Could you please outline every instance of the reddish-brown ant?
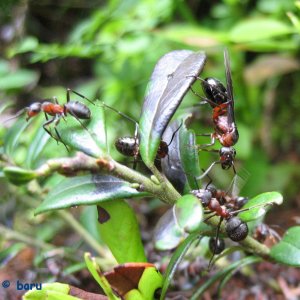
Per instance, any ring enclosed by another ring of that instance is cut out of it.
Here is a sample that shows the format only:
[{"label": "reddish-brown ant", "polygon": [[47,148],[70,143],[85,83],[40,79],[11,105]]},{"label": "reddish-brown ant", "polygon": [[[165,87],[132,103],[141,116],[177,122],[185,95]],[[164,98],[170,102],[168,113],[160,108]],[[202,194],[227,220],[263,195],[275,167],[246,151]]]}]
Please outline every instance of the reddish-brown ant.
[{"label": "reddish-brown ant", "polygon": [[[94,103],[82,95],[75,91],[67,88],[66,96],[67,102],[62,105],[59,104],[57,98],[53,97],[55,104],[49,101],[39,102],[32,103],[29,107],[26,107],[17,113],[16,115],[9,119],[7,121],[13,118],[17,117],[26,112],[27,116],[26,121],[36,116],[40,113],[43,112],[47,121],[42,125],[45,131],[53,138],[63,143],[68,151],[68,148],[62,139],[56,127],[60,123],[61,118],[65,119],[68,114],[72,116],[80,123],[83,128],[87,129],[81,120],[89,120],[91,117],[91,112],[89,108],[81,102],[77,101],[70,101],[70,94],[71,92],[85,99],[91,103],[94,104]],[[54,129],[57,137],[55,137],[47,127],[54,122]],[[52,118],[48,119],[50,115]]]},{"label": "reddish-brown ant", "polygon": [[206,150],[204,148],[214,145],[217,138],[223,147],[219,150],[208,150],[210,151],[219,152],[220,160],[213,163],[211,165],[198,179],[204,178],[214,165],[220,163],[223,169],[228,169],[232,166],[235,174],[236,172],[234,165],[234,160],[236,153],[235,149],[232,146],[237,143],[239,136],[234,116],[234,105],[232,81],[229,56],[226,48],[224,51],[224,57],[226,81],[226,88],[218,79],[210,78],[203,79],[199,77],[195,77],[202,82],[201,83],[203,91],[206,97],[203,98],[191,89],[193,93],[205,100],[199,103],[204,104],[209,103],[213,110],[212,118],[214,123],[214,132],[211,134],[200,134],[203,136],[211,136],[211,143],[202,145],[198,148],[201,150]]}]

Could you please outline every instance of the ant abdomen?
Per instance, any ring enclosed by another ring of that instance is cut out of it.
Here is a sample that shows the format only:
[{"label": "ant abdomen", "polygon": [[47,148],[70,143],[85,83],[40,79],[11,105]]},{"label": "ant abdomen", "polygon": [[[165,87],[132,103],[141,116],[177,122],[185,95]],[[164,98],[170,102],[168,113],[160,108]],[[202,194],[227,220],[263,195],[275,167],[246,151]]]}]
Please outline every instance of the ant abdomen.
[{"label": "ant abdomen", "polygon": [[225,229],[228,236],[231,240],[236,241],[240,241],[244,240],[247,237],[248,233],[248,228],[247,224],[237,217],[230,217],[226,222]]},{"label": "ant abdomen", "polygon": [[69,101],[64,105],[65,109],[65,114],[68,113],[75,117],[79,119],[90,119],[91,117],[91,112],[89,108],[85,105],[82,103],[78,101]]},{"label": "ant abdomen", "polygon": [[133,157],[138,155],[139,151],[139,146],[138,141],[136,138],[132,137],[120,137],[122,138],[117,138],[115,142],[115,146],[118,151],[119,152],[124,155]]}]

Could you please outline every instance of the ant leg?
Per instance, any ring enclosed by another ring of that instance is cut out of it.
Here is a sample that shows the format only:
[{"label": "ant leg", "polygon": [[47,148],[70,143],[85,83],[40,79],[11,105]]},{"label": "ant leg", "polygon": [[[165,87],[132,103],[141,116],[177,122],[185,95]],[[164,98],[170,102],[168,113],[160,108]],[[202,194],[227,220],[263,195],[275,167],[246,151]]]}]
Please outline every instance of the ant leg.
[{"label": "ant leg", "polygon": [[82,98],[86,100],[92,104],[94,105],[96,104],[85,96],[69,88],[67,88],[67,102],[71,101],[70,100],[70,94],[71,92]]},{"label": "ant leg", "polygon": [[176,134],[182,126],[183,125],[183,121],[181,121],[181,123],[179,127],[173,132],[171,139],[168,145],[169,147],[172,142]]},{"label": "ant leg", "polygon": [[212,261],[216,253],[216,251],[218,244],[220,229],[221,224],[223,220],[223,219],[221,216],[219,222],[217,226],[216,236],[214,248],[212,257],[211,258],[208,265],[208,270],[210,270]]},{"label": "ant leg", "polygon": [[46,113],[45,115],[47,120],[43,125],[42,125],[44,129],[51,137],[57,141],[57,137],[56,139],[51,132],[47,127],[48,126],[55,121],[56,117],[57,116],[55,116],[49,120],[47,116],[46,117]]},{"label": "ant leg", "polygon": [[210,165],[210,167],[200,176],[195,178],[198,180],[201,180],[203,178],[210,172],[214,165],[220,163],[220,161],[216,161],[214,162]]},{"label": "ant leg", "polygon": [[[44,126],[44,125],[47,126],[53,122],[55,118],[55,117],[51,120],[53,121],[47,124],[47,121],[43,126],[45,131],[47,131],[51,137],[55,139],[57,142],[57,144],[59,144],[58,140],[52,135],[53,134],[48,132],[48,131]],[[46,120],[49,121],[49,119],[46,113],[44,113]],[[51,128],[49,131],[51,132]]]},{"label": "ant leg", "polygon": [[[206,177],[208,177],[209,181],[206,185],[205,188],[206,189],[207,189],[209,185],[213,182],[212,178],[208,175],[210,174],[207,174]],[[202,168],[201,170],[205,173],[205,169]]]},{"label": "ant leg", "polygon": [[55,122],[54,129],[57,136],[60,141],[65,147],[68,152],[70,152],[69,148],[67,146],[62,139],[56,127],[59,123],[60,122],[60,118],[61,117],[57,116]]},{"label": "ant leg", "polygon": [[[215,138],[213,134],[210,134],[211,138],[211,142],[206,144],[202,144],[201,146],[198,146],[198,149],[201,150],[204,148],[206,148],[214,145],[215,143]],[[208,134],[199,134],[196,136],[208,136]]]}]

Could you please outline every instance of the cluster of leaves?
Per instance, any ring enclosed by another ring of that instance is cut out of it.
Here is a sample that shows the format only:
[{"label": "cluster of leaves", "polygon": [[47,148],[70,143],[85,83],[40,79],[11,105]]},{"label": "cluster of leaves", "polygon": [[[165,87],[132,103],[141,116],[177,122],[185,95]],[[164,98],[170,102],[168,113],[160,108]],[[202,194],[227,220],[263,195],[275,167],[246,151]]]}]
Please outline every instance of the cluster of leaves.
[{"label": "cluster of leaves", "polygon": [[[156,154],[163,135],[171,119],[189,88],[204,67],[206,57],[204,53],[182,50],[171,52],[163,56],[156,65],[150,81],[142,110],[139,126],[139,149],[142,160],[154,175],[150,178],[114,161],[109,154],[106,133],[104,106],[98,101],[89,105],[93,115],[84,128],[75,118],[68,117],[68,122],[58,124],[57,129],[63,142],[85,154],[67,159],[62,158],[49,160],[33,171],[13,166],[4,166],[3,171],[5,176],[16,184],[22,184],[37,178],[50,176],[57,171],[65,175],[76,175],[79,171],[92,172],[92,175],[79,175],[73,178],[63,179],[46,197],[43,203],[36,208],[35,214],[82,205],[97,204],[100,237],[110,249],[118,263],[143,262],[147,260],[145,255],[135,214],[123,199],[148,195],[156,196],[163,201],[173,205],[172,209],[165,214],[157,225],[156,246],[161,249],[171,249],[181,244],[173,256],[166,272],[164,281],[154,280],[156,287],[162,287],[161,300],[164,298],[177,265],[187,251],[200,236],[213,234],[208,227],[203,226],[203,209],[200,201],[189,193],[194,184],[194,179],[200,172],[193,131],[187,129],[184,120],[174,144],[175,150],[169,153],[165,167],[171,181],[178,178],[170,176],[170,170],[175,169],[183,180],[181,184],[186,192],[182,197],[155,166]],[[285,238],[270,251],[249,237],[241,243],[247,250],[260,255],[269,256],[279,262],[291,265],[299,265],[299,247],[296,234],[291,241],[290,232],[297,232],[300,228],[294,227]],[[272,203],[282,204],[282,196],[274,192],[259,195],[248,202],[245,207],[252,209],[242,213],[240,217],[244,222],[254,221],[259,222],[266,211],[262,205]],[[4,143],[6,154],[10,154],[17,142],[16,132],[20,135],[23,131],[18,131],[19,127],[18,121],[7,133]],[[88,263],[91,272],[109,297],[112,293],[103,275],[99,276],[92,264]],[[152,299],[155,289],[145,292],[143,286],[138,286],[139,299]],[[166,134],[172,134],[180,122],[170,124]],[[148,275],[147,285],[151,287],[148,280],[158,275],[156,271]],[[245,258],[246,264],[258,261],[253,255],[253,259]],[[192,297],[197,297],[205,290],[201,287]],[[128,291],[127,299],[135,299]],[[216,225],[216,220],[210,220],[210,225]],[[34,297],[41,292],[28,293]],[[210,283],[220,276],[219,272]],[[169,165],[172,160],[174,165]]]},{"label": "cluster of leaves", "polygon": [[[223,78],[222,50],[214,51],[225,44],[231,45],[237,117],[240,134],[240,140],[237,146],[238,158],[245,161],[244,166],[253,174],[244,190],[245,194],[253,196],[261,192],[275,189],[280,191],[287,190],[290,197],[297,193],[292,177],[298,166],[282,159],[297,152],[293,143],[299,139],[299,124],[289,121],[299,115],[299,72],[299,65],[296,59],[299,47],[299,4],[293,1],[263,0],[255,1],[222,1],[215,5],[195,3],[193,8],[185,2],[162,0],[159,4],[155,1],[109,1],[107,5],[93,10],[88,17],[78,23],[63,43],[46,42],[44,34],[38,36],[35,30],[44,26],[35,26],[40,21],[33,15],[34,3],[29,6],[27,35],[15,40],[5,49],[7,57],[13,58],[11,65],[5,60],[0,61],[1,93],[9,99],[35,88],[42,69],[31,70],[37,66],[49,65],[57,59],[83,58],[91,62],[93,75],[91,80],[76,86],[76,90],[93,99],[98,91],[105,102],[133,116],[138,116],[147,79],[158,57],[176,48],[206,49],[209,60],[204,73]],[[1,175],[4,179],[3,167],[5,167],[5,176],[18,185],[33,179],[39,180],[30,182],[29,189],[21,188],[15,191],[2,180],[4,187],[17,198],[19,210],[15,220],[23,220],[37,205],[36,214],[84,204],[89,205],[98,203],[98,197],[106,201],[111,198],[111,186],[115,187],[113,194],[124,210],[122,198],[144,196],[128,178],[123,181],[113,176],[101,177],[86,175],[65,179],[52,171],[57,170],[64,174],[75,175],[76,170],[68,169],[68,161],[64,161],[64,168],[55,160],[49,162],[49,158],[62,157],[68,155],[62,144],[58,145],[41,128],[42,118],[26,124],[22,119],[8,132],[1,126],[1,146],[6,141],[1,153],[5,155],[5,161],[1,163]],[[88,124],[90,135],[82,129],[76,121],[69,117],[67,126],[58,125],[66,143],[90,156],[98,158],[108,152],[107,148],[115,137],[124,133],[128,122],[113,114],[105,120],[102,108],[89,105],[94,119]],[[177,136],[182,163],[187,174],[198,174],[194,167],[200,164],[187,163],[195,160],[195,152],[184,153],[194,134],[183,127]],[[30,226],[30,230],[45,241],[50,241],[62,228],[63,222],[52,213],[50,225],[41,226],[44,221],[36,218],[39,226]],[[142,144],[142,158],[150,166],[159,139],[154,130],[147,125]],[[82,215],[83,224],[98,241],[97,210],[92,206],[86,208]],[[65,87],[40,87],[33,91],[41,98],[57,95],[59,100],[64,97]],[[202,291],[228,273],[232,274],[236,266],[255,262],[257,258],[248,257],[244,261],[233,264],[202,287]],[[114,253],[120,263],[133,260],[145,261],[145,256],[141,254],[142,245],[137,237],[136,248],[138,253],[127,257]],[[184,253],[197,234],[191,234],[179,248],[177,255],[181,258]],[[185,221],[173,235],[176,244],[186,237],[187,233],[181,231],[186,225]],[[130,230],[124,224],[115,226],[120,233],[119,237],[111,239],[112,244]],[[64,15],[51,7],[48,17],[54,19],[54,23]],[[289,237],[294,236],[293,229],[282,242],[292,250],[299,247],[289,242]],[[14,68],[19,57],[36,65]],[[185,194],[190,188],[195,188],[192,176],[181,181],[190,183],[183,188]],[[128,212],[130,228],[138,228],[133,213]],[[194,211],[193,200],[188,200],[190,207],[184,211],[189,217]],[[109,153],[118,161],[122,158],[112,146]],[[205,132],[202,121],[192,127],[199,132]],[[217,182],[225,183],[217,170],[213,175]],[[207,166],[210,159],[202,155],[201,167]],[[31,200],[44,198],[47,190],[51,191],[42,204]],[[188,94],[185,98],[186,105],[195,100]],[[170,124],[165,133],[169,130],[171,135],[177,125]],[[15,228],[23,229],[21,222],[16,221]],[[51,77],[62,79],[62,75],[58,72]],[[113,126],[114,122],[123,122],[124,126]],[[174,211],[181,211],[181,200]],[[286,253],[279,246],[277,255]],[[149,189],[154,188],[153,182],[147,182]],[[131,179],[137,177],[126,169]],[[173,271],[171,263],[166,277]],[[67,81],[72,83],[72,77],[68,73]],[[123,213],[111,219],[124,218]],[[167,189],[177,196],[169,184]],[[36,171],[41,166],[45,167],[47,161],[47,168]],[[98,171],[98,167],[92,163],[91,167]],[[83,192],[87,195],[84,199],[80,196]],[[200,216],[195,209],[195,219]],[[119,243],[110,247],[118,249]],[[282,131],[288,125],[288,133]],[[9,102],[0,108],[4,110]],[[276,124],[272,121],[275,114]],[[169,141],[170,134],[164,139]],[[225,276],[224,283],[230,278]],[[23,166],[17,169],[11,166]],[[70,192],[74,193],[74,197],[70,197]],[[107,237],[112,235],[108,230]],[[257,141],[262,136],[262,142]],[[273,166],[269,163],[271,157]]]}]

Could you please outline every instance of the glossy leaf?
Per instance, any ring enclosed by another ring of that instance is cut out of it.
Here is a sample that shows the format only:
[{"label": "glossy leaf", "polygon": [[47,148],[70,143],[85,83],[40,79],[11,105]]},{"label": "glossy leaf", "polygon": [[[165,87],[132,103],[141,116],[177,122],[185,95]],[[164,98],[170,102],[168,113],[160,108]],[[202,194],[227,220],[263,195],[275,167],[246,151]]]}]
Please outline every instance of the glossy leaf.
[{"label": "glossy leaf", "polygon": [[187,50],[180,50],[168,53],[161,58],[156,65],[149,84],[148,89],[143,106],[140,121],[140,151],[142,158],[146,165],[151,166],[153,164],[162,135],[174,113],[192,84],[195,80],[193,76],[197,76],[202,70],[204,66],[206,57],[204,53],[200,52],[195,53]]},{"label": "glossy leaf", "polygon": [[101,272],[100,268],[97,263],[96,264],[95,258],[91,257],[91,254],[89,253],[85,253],[84,256],[85,262],[89,271],[93,277],[97,282],[103,290],[110,300],[116,300],[120,299],[119,297],[115,296],[109,283],[102,272]]},{"label": "glossy leaf", "polygon": [[36,178],[37,176],[36,172],[29,170],[24,169],[17,167],[13,166],[11,167],[7,167],[3,168],[3,171],[6,178],[11,182],[16,185],[20,185],[25,184],[32,180]]},{"label": "glossy leaf", "polygon": [[188,182],[191,189],[197,189],[199,188],[195,180],[195,178],[199,177],[201,173],[199,161],[198,151],[196,147],[196,140],[194,131],[190,129],[187,129],[185,122],[189,119],[187,117],[185,121],[179,132],[180,148],[180,153],[183,169],[187,177]]},{"label": "glossy leaf", "polygon": [[64,143],[68,145],[77,150],[81,151],[90,156],[96,157],[100,157],[107,153],[107,142],[106,135],[105,120],[104,109],[96,102],[94,102],[98,105],[94,105],[84,102],[81,98],[79,101],[85,104],[91,111],[91,120],[80,120],[86,128],[83,127],[75,118],[70,115],[66,116],[66,123],[62,119],[57,127],[57,129]]},{"label": "glossy leaf", "polygon": [[239,216],[244,222],[248,222],[262,217],[270,208],[270,205],[275,204],[279,205],[283,203],[283,198],[281,194],[277,192],[265,192],[267,193],[262,193],[248,201],[242,208],[242,209],[247,208],[249,208],[249,210],[240,213]]},{"label": "glossy leaf", "polygon": [[178,198],[178,200],[174,206],[174,216],[179,227],[183,229],[185,232],[190,233],[194,232],[199,229],[200,226],[202,222],[203,214],[203,209],[201,203],[198,198],[190,194],[182,196],[179,200]]},{"label": "glossy leaf", "polygon": [[99,225],[99,231],[102,239],[109,248],[116,259],[118,263],[135,262],[146,262],[146,258],[140,234],[139,227],[134,210],[123,200],[116,200],[114,201],[107,201],[100,204],[98,206],[107,213],[108,218]]},{"label": "glossy leaf", "polygon": [[160,299],[161,300],[165,299],[165,296],[169,286],[174,276],[176,270],[179,264],[182,260],[184,256],[195,240],[199,239],[199,234],[193,233],[195,234],[190,234],[180,245],[175,251],[173,254],[169,263],[166,271],[164,275],[164,279]]},{"label": "glossy leaf", "polygon": [[300,267],[300,226],[296,226],[288,229],[287,231],[280,242],[271,248],[270,256],[277,262],[288,265],[293,266]]},{"label": "glossy leaf", "polygon": [[295,31],[292,27],[288,26],[284,23],[274,19],[252,19],[246,20],[239,23],[234,27],[232,29],[230,33],[230,38],[232,42],[240,43],[245,42],[252,42],[256,41],[263,40],[280,36],[293,33]]},{"label": "glossy leaf", "polygon": [[182,194],[185,190],[189,191],[190,189],[187,182],[187,178],[185,173],[183,170],[180,154],[180,135],[181,127],[179,130],[174,136],[172,142],[171,141],[174,132],[178,129],[180,125],[180,121],[176,120],[169,125],[166,129],[163,135],[163,141],[169,144],[168,149],[168,155],[164,158],[161,159],[161,165],[162,171],[166,176],[170,182],[171,182],[178,192]]},{"label": "glossy leaf", "polygon": [[169,250],[174,248],[178,246],[183,240],[187,234],[179,227],[175,220],[174,215],[173,208],[171,208],[161,217],[155,227],[154,234],[154,238],[155,248],[159,250]]},{"label": "glossy leaf", "polygon": [[67,178],[61,181],[48,195],[42,204],[35,210],[35,214],[43,213],[48,211],[67,208],[79,205],[88,205],[97,204],[103,201],[118,199],[137,197],[145,195],[144,193],[140,193],[135,189],[131,188],[130,183],[109,175],[103,175],[99,174],[97,175],[92,175],[78,176],[75,178]]}]

